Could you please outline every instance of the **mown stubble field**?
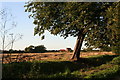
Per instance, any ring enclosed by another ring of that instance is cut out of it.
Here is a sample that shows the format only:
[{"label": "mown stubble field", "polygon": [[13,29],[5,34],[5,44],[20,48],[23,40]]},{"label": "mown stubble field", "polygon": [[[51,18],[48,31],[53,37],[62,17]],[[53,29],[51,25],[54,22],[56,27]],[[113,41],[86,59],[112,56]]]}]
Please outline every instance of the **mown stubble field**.
[{"label": "mown stubble field", "polygon": [[[54,60],[66,60],[66,61],[70,60],[71,56],[72,58],[73,53],[71,52],[49,52],[47,53],[11,53],[11,55],[6,53],[7,54],[3,54],[5,55],[4,62],[4,63],[8,63],[11,59],[11,62],[21,62],[26,61],[41,60],[45,60],[49,61]],[[81,52],[81,53],[80,57],[84,57],[82,58],[91,56],[96,55],[116,55],[114,53],[110,52]]]}]

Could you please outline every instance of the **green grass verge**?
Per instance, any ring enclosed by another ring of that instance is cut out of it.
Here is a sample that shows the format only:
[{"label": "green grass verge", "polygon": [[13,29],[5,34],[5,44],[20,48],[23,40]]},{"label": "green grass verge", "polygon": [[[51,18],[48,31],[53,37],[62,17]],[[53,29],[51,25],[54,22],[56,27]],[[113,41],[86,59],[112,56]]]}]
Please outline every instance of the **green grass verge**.
[{"label": "green grass verge", "polygon": [[60,78],[64,79],[68,78],[73,79],[71,78],[82,79],[91,79],[100,78],[104,79],[109,78],[114,78],[114,76],[119,75],[120,71],[120,56],[110,55],[103,55],[101,56],[97,56],[86,58],[81,61],[77,62],[67,61],[42,61],[26,62],[15,63],[7,64],[3,64],[3,72],[2,74],[3,78],[20,78],[18,79],[25,78],[23,79],[32,78]]},{"label": "green grass verge", "polygon": [[[102,78],[102,80],[105,79],[103,80],[108,80],[108,78],[114,78],[116,76],[120,75],[120,56],[113,58],[113,60],[108,63],[107,63],[95,68],[97,71],[95,71],[95,72],[84,77],[85,78],[89,79],[98,78]],[[98,69],[100,70],[97,70]]]}]

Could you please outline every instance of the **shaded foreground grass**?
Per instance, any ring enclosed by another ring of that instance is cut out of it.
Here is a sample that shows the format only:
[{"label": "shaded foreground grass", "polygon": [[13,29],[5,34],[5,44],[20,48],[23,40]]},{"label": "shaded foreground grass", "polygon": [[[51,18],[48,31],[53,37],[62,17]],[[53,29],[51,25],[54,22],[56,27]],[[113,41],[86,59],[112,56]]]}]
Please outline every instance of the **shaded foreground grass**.
[{"label": "shaded foreground grass", "polygon": [[3,67],[3,75],[2,73],[3,79],[8,78],[14,78],[25,79],[29,78],[33,79],[37,78],[36,79],[42,78],[46,79],[51,78],[51,79],[56,78],[60,78],[68,80],[67,79],[67,78],[72,79],[85,79],[102,78],[102,80],[108,78],[113,78],[117,75],[120,75],[120,56],[112,55],[104,55],[100,56],[94,56],[87,58],[83,58],[79,61],[41,61],[25,62],[14,63],[8,64],[4,64]]}]

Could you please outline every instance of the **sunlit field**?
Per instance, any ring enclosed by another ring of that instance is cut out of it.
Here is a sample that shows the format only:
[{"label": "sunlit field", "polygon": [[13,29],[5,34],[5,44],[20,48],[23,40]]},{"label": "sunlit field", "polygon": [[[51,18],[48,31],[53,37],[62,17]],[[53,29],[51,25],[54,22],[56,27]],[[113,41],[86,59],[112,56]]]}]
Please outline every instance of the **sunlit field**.
[{"label": "sunlit field", "polygon": [[[7,54],[3,54],[5,55],[4,62],[4,63],[8,63],[10,58],[12,62],[21,62],[25,61],[23,62],[28,61],[32,61],[37,60],[38,61],[45,60],[49,61],[54,60],[60,60],[64,61],[62,60],[69,61],[73,54],[72,52],[50,52],[46,53],[11,53],[11,56],[9,52],[9,54],[5,53]],[[81,52],[80,58],[81,57],[83,58],[86,57],[98,55],[116,55],[114,53],[110,52]]]}]

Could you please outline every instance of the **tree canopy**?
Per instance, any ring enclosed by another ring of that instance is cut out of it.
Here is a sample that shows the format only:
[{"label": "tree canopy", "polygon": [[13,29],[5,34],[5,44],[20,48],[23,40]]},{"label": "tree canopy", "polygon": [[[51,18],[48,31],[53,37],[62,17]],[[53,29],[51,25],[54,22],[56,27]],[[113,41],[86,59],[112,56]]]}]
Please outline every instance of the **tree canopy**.
[{"label": "tree canopy", "polygon": [[94,3],[90,2],[86,3],[87,2],[78,3],[74,2],[62,3],[52,3],[36,2],[28,2],[26,6],[25,4],[26,10],[26,12],[32,12],[32,14],[28,16],[34,18],[34,22],[33,23],[37,26],[34,28],[35,34],[39,34],[41,37],[42,33],[43,35],[46,29],[47,30],[52,34],[56,35],[58,34],[66,38],[70,35],[70,36],[74,36],[74,37],[78,36],[79,32],[83,32],[85,33],[89,31],[87,30],[92,30],[90,29],[96,25],[97,27],[98,25],[98,20],[100,20],[100,16],[102,15],[102,12],[104,12],[106,7],[104,6],[108,5],[108,4],[98,3]]}]

